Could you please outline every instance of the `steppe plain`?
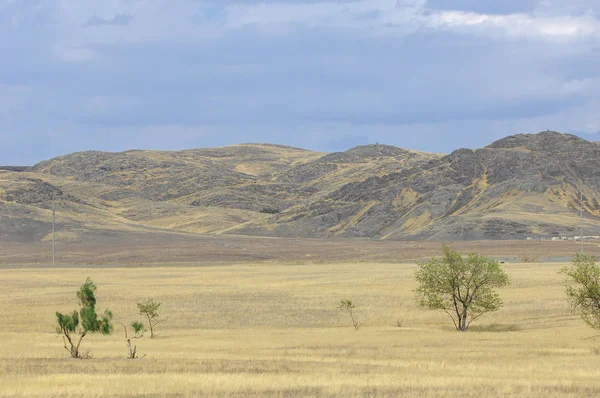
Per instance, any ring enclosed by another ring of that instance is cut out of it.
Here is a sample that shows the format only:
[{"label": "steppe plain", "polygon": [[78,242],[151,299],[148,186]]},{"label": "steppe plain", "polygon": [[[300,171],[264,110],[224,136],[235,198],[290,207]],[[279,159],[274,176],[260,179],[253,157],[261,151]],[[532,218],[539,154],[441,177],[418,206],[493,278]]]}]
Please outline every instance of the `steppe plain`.
[{"label": "steppe plain", "polygon": [[[485,241],[456,243],[459,251],[476,250],[502,260],[513,285],[499,290],[505,304],[501,310],[482,318],[466,333],[457,333],[444,313],[424,312],[416,307],[413,295],[415,262],[439,252],[439,243],[342,240],[278,239],[226,236],[171,240],[145,236],[132,243],[58,245],[56,267],[49,266],[49,242],[36,245],[1,244],[0,264],[0,396],[54,396],[185,397],[208,396],[239,397],[338,396],[429,397],[448,396],[479,397],[522,396],[573,397],[600,396],[600,372],[593,334],[569,309],[558,271],[578,249],[576,242]],[[137,340],[138,351],[146,357],[128,361],[123,333],[117,326],[112,336],[87,336],[82,344],[94,358],[85,360],[70,359],[54,329],[55,312],[76,309],[75,291],[88,276],[97,284],[98,309],[110,308],[118,321],[128,322],[139,319],[135,303],[150,296],[162,302],[164,322],[157,327],[158,338]],[[336,308],[342,298],[352,299],[359,306],[355,313],[362,327],[355,332],[347,315]],[[600,254],[599,245],[587,243],[585,250],[591,254]]]},{"label": "steppe plain", "polygon": [[[576,235],[600,236],[600,143],[546,130],[539,134],[509,136],[478,149],[458,149],[446,155],[373,144],[329,154],[270,144],[248,144],[174,151],[79,152],[44,161],[30,167],[0,167],[0,396],[236,397],[353,396],[392,397],[571,397],[600,396],[599,341],[567,305],[560,269],[579,251]],[[505,307],[478,320],[467,333],[456,332],[447,314],[418,310],[414,297],[416,263],[440,253],[440,243],[454,240],[454,248],[463,253],[476,251],[501,261],[513,284],[499,290]],[[55,330],[55,311],[72,311],[77,307],[76,291],[88,276],[97,284],[98,310],[111,309],[119,323],[141,320],[135,303],[150,296],[163,303],[158,338],[136,340],[142,359],[128,360],[124,334],[117,324],[112,336],[87,335],[82,345],[92,359],[71,360]],[[360,329],[355,331],[348,316],[337,308],[342,298],[354,301]],[[599,239],[586,242],[585,253],[600,256]],[[51,238],[56,237],[56,264],[52,264]]]}]

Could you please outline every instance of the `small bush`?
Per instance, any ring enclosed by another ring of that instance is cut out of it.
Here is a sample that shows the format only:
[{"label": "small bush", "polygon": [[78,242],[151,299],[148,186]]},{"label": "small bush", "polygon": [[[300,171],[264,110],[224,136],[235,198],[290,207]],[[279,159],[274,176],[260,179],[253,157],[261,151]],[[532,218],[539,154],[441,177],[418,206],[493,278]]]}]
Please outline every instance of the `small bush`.
[{"label": "small bush", "polygon": [[[124,331],[125,339],[127,344],[128,350],[128,354],[127,359],[135,359],[139,358],[137,355],[137,346],[133,344],[131,340],[135,340],[140,339],[144,336],[145,328],[143,324],[139,322],[132,322],[131,326],[134,332],[130,334],[126,325],[122,323],[120,323]],[[145,357],[144,354],[141,358]]]},{"label": "small bush", "polygon": [[262,208],[264,209],[260,210],[261,213],[272,214],[276,214],[280,213],[280,211],[279,209],[271,208]]},{"label": "small bush", "polygon": [[521,262],[524,263],[535,263],[539,262],[539,259],[537,257],[533,256],[522,256],[521,258]]}]

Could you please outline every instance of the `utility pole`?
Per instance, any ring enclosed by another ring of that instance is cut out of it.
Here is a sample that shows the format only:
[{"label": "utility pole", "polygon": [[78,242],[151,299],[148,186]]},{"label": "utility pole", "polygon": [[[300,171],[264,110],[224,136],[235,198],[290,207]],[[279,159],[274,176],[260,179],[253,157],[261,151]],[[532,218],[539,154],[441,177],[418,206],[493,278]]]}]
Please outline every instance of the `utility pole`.
[{"label": "utility pole", "polygon": [[52,264],[55,265],[55,195],[53,192],[52,205]]},{"label": "utility pole", "polygon": [[583,197],[581,187],[580,188],[580,247],[581,255],[585,254],[584,253],[583,236]]}]

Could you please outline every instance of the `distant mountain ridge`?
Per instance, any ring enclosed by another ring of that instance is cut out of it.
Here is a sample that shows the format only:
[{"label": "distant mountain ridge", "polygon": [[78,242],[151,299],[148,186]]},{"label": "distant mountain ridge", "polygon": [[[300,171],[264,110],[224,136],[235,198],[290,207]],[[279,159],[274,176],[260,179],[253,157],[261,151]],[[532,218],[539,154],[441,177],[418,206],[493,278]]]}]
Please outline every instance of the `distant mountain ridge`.
[{"label": "distant mountain ridge", "polygon": [[574,235],[578,225],[579,189],[583,191],[586,229],[600,232],[600,144],[571,135],[548,131],[537,134],[522,134],[506,137],[479,149],[459,149],[447,155],[420,152],[379,144],[355,147],[344,152],[322,153],[279,145],[261,144],[244,144],[227,147],[173,151],[80,152],[47,160],[24,170],[0,168],[0,240],[29,241],[48,239],[51,217],[50,210],[52,198],[57,198],[58,238],[65,240],[86,240],[126,232],[155,232],[227,234],[296,237],[356,237],[374,239],[422,239],[435,240],[522,239],[529,236]]}]

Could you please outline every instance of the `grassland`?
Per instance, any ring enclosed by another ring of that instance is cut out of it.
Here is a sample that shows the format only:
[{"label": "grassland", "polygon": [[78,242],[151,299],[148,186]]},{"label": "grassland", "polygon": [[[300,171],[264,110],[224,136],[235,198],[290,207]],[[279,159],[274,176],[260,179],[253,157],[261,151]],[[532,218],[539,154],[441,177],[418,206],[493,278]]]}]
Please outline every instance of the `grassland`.
[{"label": "grassland", "polygon": [[[500,291],[505,303],[503,310],[483,318],[467,333],[455,332],[445,314],[418,311],[412,299],[414,264],[336,262],[320,264],[282,263],[248,263],[232,265],[206,266],[11,268],[0,269],[0,396],[73,396],[170,397],[221,396],[233,397],[342,396],[432,397],[443,396],[482,397],[514,396],[579,397],[600,395],[599,355],[593,353],[594,341],[584,339],[594,334],[578,318],[570,314],[558,273],[561,263],[505,264],[513,285]],[[72,360],[63,348],[61,339],[53,330],[54,312],[75,309],[75,290],[89,276],[98,284],[98,309],[111,308],[120,322],[139,319],[134,302],[151,296],[164,303],[165,323],[158,327],[159,338],[138,340],[138,351],[147,357],[137,361],[126,360],[126,345],[119,329],[111,336],[88,336],[83,347],[91,352],[93,360]],[[356,315],[363,326],[356,332],[345,314],[335,308],[341,298],[350,298],[359,305]]]}]

